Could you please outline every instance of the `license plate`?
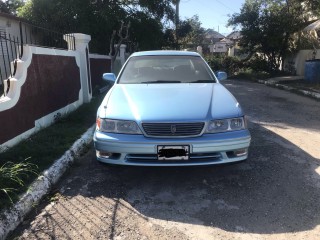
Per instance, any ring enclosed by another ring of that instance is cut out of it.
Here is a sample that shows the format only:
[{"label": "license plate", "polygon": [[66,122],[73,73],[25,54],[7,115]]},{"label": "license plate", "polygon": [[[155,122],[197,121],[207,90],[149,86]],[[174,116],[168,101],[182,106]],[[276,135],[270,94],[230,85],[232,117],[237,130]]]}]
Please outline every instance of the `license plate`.
[{"label": "license plate", "polygon": [[189,146],[167,146],[159,145],[158,147],[157,145],[158,160],[167,160],[171,161],[182,160],[189,160]]}]

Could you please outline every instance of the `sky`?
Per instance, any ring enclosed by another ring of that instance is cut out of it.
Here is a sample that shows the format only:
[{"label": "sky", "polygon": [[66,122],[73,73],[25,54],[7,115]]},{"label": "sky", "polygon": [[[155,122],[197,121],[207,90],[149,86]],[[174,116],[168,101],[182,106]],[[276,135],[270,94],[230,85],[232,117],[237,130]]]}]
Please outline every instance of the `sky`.
[{"label": "sky", "polygon": [[216,31],[218,31],[223,34],[232,33],[232,27],[227,28],[226,25],[229,19],[228,15],[232,15],[234,13],[239,13],[241,7],[243,3],[244,5],[245,0],[180,0],[180,19],[184,20],[185,19],[193,16],[194,15],[198,15],[199,19],[202,24],[202,27],[207,28],[212,28]]}]

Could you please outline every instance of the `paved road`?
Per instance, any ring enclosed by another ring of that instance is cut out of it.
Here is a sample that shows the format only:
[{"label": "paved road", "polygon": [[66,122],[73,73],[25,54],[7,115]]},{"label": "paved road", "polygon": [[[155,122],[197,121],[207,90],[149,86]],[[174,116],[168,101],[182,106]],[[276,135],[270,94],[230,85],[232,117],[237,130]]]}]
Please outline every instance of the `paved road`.
[{"label": "paved road", "polygon": [[320,102],[291,93],[257,84],[245,82],[225,81],[226,87],[232,91],[243,107],[248,116],[250,130],[252,134],[252,144],[248,161],[241,164],[210,167],[166,168],[114,167],[96,163],[93,148],[76,163],[59,184],[51,196],[46,199],[15,233],[18,239],[180,239],[320,239]]}]

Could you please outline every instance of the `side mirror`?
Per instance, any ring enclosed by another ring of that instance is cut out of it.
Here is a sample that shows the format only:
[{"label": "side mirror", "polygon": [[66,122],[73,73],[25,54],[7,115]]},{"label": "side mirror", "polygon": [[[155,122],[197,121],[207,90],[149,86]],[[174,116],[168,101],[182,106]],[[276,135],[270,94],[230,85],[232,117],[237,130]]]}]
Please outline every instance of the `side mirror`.
[{"label": "side mirror", "polygon": [[220,82],[221,79],[222,80],[226,80],[227,78],[227,73],[222,71],[218,71],[217,73],[216,71],[216,76]]},{"label": "side mirror", "polygon": [[116,77],[114,73],[104,73],[102,77],[104,81],[108,81],[106,82],[114,84],[116,80]]}]

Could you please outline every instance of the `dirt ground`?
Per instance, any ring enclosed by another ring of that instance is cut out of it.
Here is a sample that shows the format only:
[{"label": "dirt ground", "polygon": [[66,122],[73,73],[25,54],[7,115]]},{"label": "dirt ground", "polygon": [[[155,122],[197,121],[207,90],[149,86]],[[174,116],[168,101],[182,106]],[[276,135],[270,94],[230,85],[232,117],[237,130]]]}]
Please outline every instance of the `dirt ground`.
[{"label": "dirt ground", "polygon": [[245,163],[223,166],[171,168],[115,167],[96,162],[93,147],[87,154],[77,161],[52,192],[34,211],[15,232],[11,238],[24,239],[152,239],[263,239],[320,239],[320,103],[311,99],[280,90],[253,83],[232,81],[224,81],[225,86],[237,97],[248,117],[252,138],[249,159]]}]

